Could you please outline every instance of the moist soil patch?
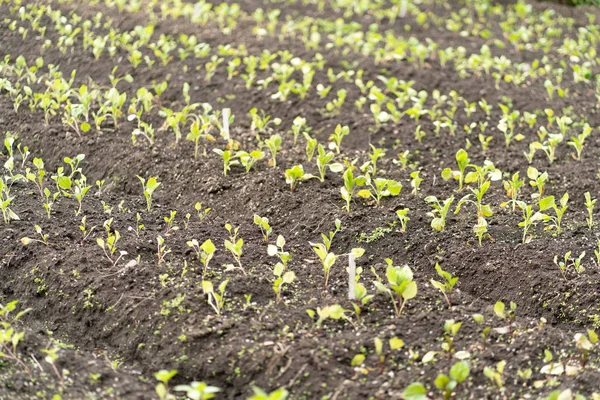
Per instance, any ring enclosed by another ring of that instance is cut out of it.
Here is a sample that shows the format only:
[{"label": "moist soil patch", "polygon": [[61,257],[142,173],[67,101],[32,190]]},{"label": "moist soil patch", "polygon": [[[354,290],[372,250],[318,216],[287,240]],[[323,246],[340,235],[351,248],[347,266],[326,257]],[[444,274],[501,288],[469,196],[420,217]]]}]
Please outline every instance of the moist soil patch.
[{"label": "moist soil patch", "polygon": [[[18,299],[20,309],[31,308],[15,325],[26,334],[17,350],[24,366],[7,358],[1,365],[0,398],[91,398],[156,399],[154,373],[162,369],[178,371],[168,386],[200,381],[222,389],[217,398],[249,398],[253,385],[270,391],[284,387],[294,399],[400,398],[410,382],[424,382],[430,398],[442,398],[433,381],[460,360],[468,360],[471,376],[456,387],[456,398],[541,398],[554,389],[593,394],[599,376],[597,352],[592,351],[586,366],[571,374],[545,374],[547,365],[580,366],[582,357],[572,337],[600,325],[600,276],[594,260],[598,229],[587,229],[584,193],[599,194],[598,161],[600,138],[597,129],[586,140],[581,160],[575,160],[565,138],[551,164],[540,150],[531,165],[548,173],[547,193],[559,199],[567,192],[571,198],[560,234],[545,230],[541,222],[532,227],[528,243],[522,243],[522,211],[499,206],[508,199],[501,180],[493,182],[485,200],[494,210],[481,248],[472,229],[478,218],[473,204],[464,204],[461,213],[448,215],[445,231],[433,231],[426,196],[457,197],[453,207],[470,189],[457,193],[457,183],[440,178],[445,167],[456,168],[455,152],[468,145],[472,165],[481,165],[489,159],[507,180],[517,171],[527,180],[519,197],[530,202],[537,189],[528,185],[526,152],[546,122],[543,109],[575,116],[595,128],[600,126],[596,84],[572,81],[568,67],[562,86],[569,94],[548,99],[543,77],[531,78],[516,86],[477,72],[464,78],[453,63],[442,65],[435,54],[421,64],[405,57],[381,61],[348,46],[308,48],[297,35],[257,37],[253,11],[280,9],[279,21],[304,19],[355,22],[365,34],[377,20],[375,11],[363,12],[326,3],[322,8],[296,3],[245,1],[240,4],[243,15],[231,33],[224,33],[215,20],[200,26],[184,17],[155,20],[149,13],[75,1],[46,3],[63,16],[92,20],[101,13],[101,22],[93,26],[96,36],[135,31],[136,26],[155,25],[151,40],[194,34],[217,54],[220,46],[243,46],[248,55],[287,51],[302,60],[324,59],[324,68],[315,70],[314,83],[334,86],[326,99],[313,91],[304,99],[292,94],[285,102],[273,97],[276,85],[247,88],[238,71],[230,78],[225,59],[209,82],[206,78],[206,58],[181,60],[174,54],[164,66],[148,48],[143,51],[157,63],[133,67],[123,46],[96,58],[81,37],[61,52],[58,24],[42,12],[38,23],[47,28],[43,37],[20,18],[16,1],[0,2],[0,56],[23,57],[31,65],[42,56],[45,70],[52,64],[67,78],[75,71],[73,88],[93,80],[101,89],[111,88],[110,74],[133,77],[115,85],[129,100],[117,125],[110,119],[80,137],[55,114],[46,123],[43,109],[22,104],[15,113],[15,98],[5,89],[0,97],[0,128],[32,153],[20,169],[22,156],[15,154],[16,171],[23,174],[35,156],[43,159],[48,175],[45,186],[61,192],[51,178],[67,157],[85,154],[80,166],[91,188],[83,200],[80,213],[74,197],[59,196],[48,217],[38,190],[30,180],[13,180],[11,209],[20,218],[2,226],[2,257],[0,287],[3,304]],[[184,139],[190,128],[187,120],[179,143],[158,110],[185,108],[182,84],[189,83],[191,102],[209,103],[217,110],[229,108],[235,117],[230,130],[240,149],[253,150],[259,145],[248,112],[254,107],[283,122],[261,133],[261,141],[278,132],[284,139],[274,168],[263,159],[248,173],[238,164],[224,177],[222,159],[212,150],[226,148],[220,137],[196,158],[193,143]],[[503,13],[490,13],[484,23],[492,39],[419,24],[417,11],[393,20],[381,19],[379,31],[437,42],[440,49],[460,46],[470,55],[496,40],[506,43],[493,49],[493,55],[529,65],[545,56],[554,68],[570,60],[559,49],[563,39],[576,37],[577,28],[590,27],[588,14],[600,17],[598,10],[529,3],[531,16],[560,15],[561,32],[548,53],[533,48],[515,49],[502,30]],[[351,128],[335,161],[361,166],[368,161],[371,144],[387,152],[377,163],[378,175],[402,183],[401,195],[375,202],[355,197],[349,213],[342,209],[343,175],[328,171],[324,182],[309,178],[291,191],[284,177],[285,170],[302,163],[307,171],[318,174],[314,161],[307,163],[303,137],[296,146],[288,132],[296,115],[305,117],[314,137],[325,145],[338,123]],[[329,69],[335,73],[362,70],[362,80],[382,83],[380,76],[411,82],[412,88],[429,94],[428,109],[434,92],[454,92],[469,104],[484,99],[494,107],[488,115],[479,107],[467,115],[462,99],[455,113],[456,134],[435,134],[436,125],[427,117],[375,124],[367,104],[359,110],[355,104],[365,97],[352,76],[331,83]],[[388,295],[376,292],[375,273],[385,279],[387,258],[412,269],[419,291],[397,318]],[[273,289],[275,257],[269,256],[263,234],[253,222],[254,214],[267,218],[273,230],[268,243],[283,235],[296,281],[286,286],[279,302]],[[149,88],[166,78],[168,86],[144,120],[156,130],[153,144],[140,137],[131,143],[136,122],[127,119],[127,107],[141,87]],[[348,292],[347,253],[360,246],[366,253],[356,261],[362,271],[360,280],[374,297],[356,317]],[[524,139],[505,146],[503,134],[496,128],[503,114],[497,103],[510,103],[513,110],[539,114],[537,125],[519,124]],[[335,229],[336,218],[342,222],[329,251],[339,255],[324,292],[323,267],[310,246]],[[427,1],[417,7],[421,13],[447,19],[461,11],[477,16],[471,5]],[[458,278],[450,306],[429,280],[440,279],[434,267],[437,263]],[[224,311],[217,316],[202,288],[202,281],[227,282]],[[238,228],[243,241],[242,271],[225,267],[238,264],[223,244],[229,238],[226,223]],[[206,273],[188,241],[210,239],[218,247]],[[584,271],[562,273],[553,260],[570,251],[575,258],[585,250]],[[347,310],[346,319],[319,322],[307,313],[337,304]],[[158,176],[160,183],[148,211],[138,177]],[[489,123],[490,146],[483,150],[476,133],[466,134],[462,127],[471,123]],[[448,352],[442,345],[450,340],[443,326],[448,319],[463,323]],[[336,115],[324,111],[339,89],[347,91],[344,105]],[[120,232],[115,254],[107,255],[96,241]],[[493,309],[497,301],[517,304],[514,314],[502,320]],[[505,360],[507,366],[497,382],[483,372]],[[34,225],[47,235],[47,243],[22,244],[22,237],[38,238]],[[419,193],[411,194],[411,172],[419,169],[422,180]],[[408,228],[402,231],[395,211],[410,208]],[[41,94],[50,83],[43,79],[26,85]],[[407,149],[412,157],[405,169],[395,160]],[[400,349],[390,350],[392,337],[404,341]],[[257,81],[271,76],[271,69],[258,71]],[[426,135],[421,141],[413,135],[419,124]],[[513,16],[518,6],[506,4],[506,12]],[[49,350],[58,356],[52,363],[45,359]],[[376,341],[383,340],[383,354],[377,354]],[[25,38],[17,27],[32,29]],[[161,239],[168,253],[160,258]],[[176,212],[172,227],[165,219]]]}]

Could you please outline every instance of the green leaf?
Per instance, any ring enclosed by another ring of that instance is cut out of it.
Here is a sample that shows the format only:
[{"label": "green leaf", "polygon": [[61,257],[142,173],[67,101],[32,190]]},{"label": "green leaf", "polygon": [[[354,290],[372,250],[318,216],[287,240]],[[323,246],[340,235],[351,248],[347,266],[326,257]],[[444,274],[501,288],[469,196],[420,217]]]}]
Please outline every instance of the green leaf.
[{"label": "green leaf", "polygon": [[555,200],[554,196],[547,196],[539,201],[539,203],[540,211],[544,211],[553,208],[555,205]]},{"label": "green leaf", "polygon": [[424,386],[419,382],[414,382],[404,389],[402,393],[404,400],[427,400],[427,392]]},{"label": "green leaf", "polygon": [[451,367],[450,372],[450,377],[459,383],[463,382],[469,376],[470,372],[469,365],[467,361],[461,361],[456,363]]}]

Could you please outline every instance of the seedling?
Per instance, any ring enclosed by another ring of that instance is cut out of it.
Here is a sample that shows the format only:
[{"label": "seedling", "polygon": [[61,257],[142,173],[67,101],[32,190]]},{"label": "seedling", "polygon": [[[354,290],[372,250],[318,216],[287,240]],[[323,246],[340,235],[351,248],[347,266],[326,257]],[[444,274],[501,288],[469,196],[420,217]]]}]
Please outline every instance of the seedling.
[{"label": "seedling", "polygon": [[44,179],[46,172],[44,169],[44,161],[40,158],[33,158],[33,164],[36,168],[36,173],[31,172],[29,168],[26,171],[26,179],[30,181],[35,183],[38,188],[40,195],[43,200],[44,196]]},{"label": "seedling", "polygon": [[230,168],[234,165],[238,165],[239,161],[237,160],[235,155],[233,155],[232,151],[228,150],[214,149],[212,150],[221,157],[223,161],[223,175],[227,177],[227,173],[232,169]]},{"label": "seedling", "polygon": [[342,172],[344,167],[343,164],[337,163],[331,163],[335,156],[333,152],[326,152],[323,146],[320,143],[318,146],[317,167],[319,171],[319,180],[324,183],[325,179],[325,176],[327,168],[336,173]]},{"label": "seedling", "polygon": [[494,312],[498,318],[504,321],[509,321],[509,330],[511,325],[514,321],[516,316],[515,312],[517,307],[516,303],[511,301],[509,306],[509,310],[506,310],[505,304],[501,301],[497,301],[494,306]]},{"label": "seedling", "polygon": [[362,175],[355,178],[351,167],[348,167],[343,175],[344,185],[345,186],[340,189],[342,198],[346,201],[346,205],[343,208],[348,212],[350,212],[350,203],[352,199],[357,188],[361,186],[364,186],[366,182],[366,178]]},{"label": "seedling", "polygon": [[364,198],[372,198],[375,202],[377,207],[379,207],[381,199],[384,197],[398,196],[402,188],[402,184],[400,182],[389,179],[381,178],[376,178],[372,180],[368,173],[365,177],[365,185],[370,186],[370,189],[363,189],[358,192],[358,196]]},{"label": "seedling", "polygon": [[[198,154],[200,139],[211,142],[215,142],[215,138],[209,132],[212,125],[211,120],[202,116],[198,115],[194,115],[195,118],[193,122],[190,127],[190,131],[186,137],[186,140],[194,142],[194,158],[198,158]],[[203,155],[206,155],[206,145],[204,145]]]},{"label": "seedling", "polygon": [[523,220],[517,225],[523,228],[523,234],[522,243],[528,242],[531,238],[527,236],[529,229],[538,221],[543,220],[545,215],[539,211],[534,213],[532,206],[522,201],[517,201],[518,207],[522,209],[523,213]]},{"label": "seedling", "polygon": [[143,188],[143,193],[147,203],[147,211],[150,211],[152,204],[152,197],[154,192],[161,184],[157,179],[157,177],[151,177],[147,180],[141,177],[142,176],[137,176],[141,183]]},{"label": "seedling", "polygon": [[369,302],[373,299],[374,295],[369,295],[365,286],[358,282],[362,268],[357,268],[356,273],[354,286],[352,295],[353,295],[351,300],[353,300],[352,304],[354,309],[357,320],[360,324],[360,316],[362,312],[363,308]]},{"label": "seedling", "polygon": [[396,211],[396,214],[400,222],[401,226],[400,232],[405,232],[407,228],[407,225],[410,220],[411,219],[407,216],[410,210],[409,208],[405,208]]},{"label": "seedling", "polygon": [[280,388],[272,392],[268,393],[259,388],[255,386],[251,386],[254,393],[248,400],[286,400],[288,396],[289,392],[284,388]]},{"label": "seedling", "polygon": [[225,227],[230,234],[229,240],[225,240],[224,244],[226,249],[231,253],[238,265],[238,267],[234,267],[231,263],[227,265],[227,269],[234,269],[238,268],[242,271],[245,276],[246,272],[242,266],[241,261],[241,257],[243,252],[243,248],[244,242],[242,238],[238,238],[239,227],[233,228],[230,224],[226,224]]},{"label": "seedling", "polygon": [[[490,181],[485,181],[480,187],[476,188],[470,188],[473,194],[469,194],[460,199],[455,210],[455,215],[460,211],[461,207],[464,203],[469,202],[476,206],[477,212],[477,217],[490,217],[493,213],[490,205],[484,204],[482,202],[483,197],[489,189],[490,185]],[[475,201],[471,200],[471,195],[474,195],[476,199]]]},{"label": "seedling", "polygon": [[87,224],[87,217],[83,216],[81,220],[80,231],[81,229],[82,234],[82,238],[81,243],[83,243],[91,234],[94,230],[95,230],[96,226],[92,226],[88,231]]},{"label": "seedling", "polygon": [[380,158],[384,157],[386,153],[384,149],[382,148],[377,148],[371,144],[370,143],[371,153],[369,153],[370,167],[370,171],[369,171],[371,175],[375,176],[377,172],[377,162]]},{"label": "seedling", "polygon": [[511,197],[509,201],[501,203],[501,207],[505,207],[512,204],[512,211],[514,212],[516,208],[517,203],[517,199],[519,192],[520,187],[524,184],[524,180],[519,179],[519,172],[517,172],[513,175],[511,180],[504,180],[503,182],[504,188],[506,192],[507,197]]},{"label": "seedling", "polygon": [[495,369],[487,366],[485,367],[483,372],[486,377],[500,390],[504,387],[505,379],[503,375],[506,364],[506,360],[502,360],[496,364]]},{"label": "seedling", "polygon": [[125,251],[120,251],[119,256],[115,259],[112,258],[117,250],[117,244],[121,236],[118,230],[112,230],[111,225],[113,221],[113,218],[109,218],[111,219],[105,221],[103,225],[105,229],[107,236],[106,241],[102,238],[96,238],[97,245],[102,248],[106,257],[114,266],[117,264],[121,257],[127,254]]},{"label": "seedling", "polygon": [[566,192],[562,197],[560,201],[560,205],[557,205],[555,202],[554,196],[549,196],[541,199],[539,203],[540,211],[545,211],[551,209],[553,209],[555,213],[555,216],[551,216],[546,214],[543,215],[544,222],[549,224],[546,230],[556,229],[557,234],[560,234],[562,232],[561,223],[563,216],[566,211],[568,207],[569,196]]},{"label": "seedling", "polygon": [[204,382],[199,382],[195,381],[188,385],[178,385],[174,387],[173,391],[185,392],[187,398],[191,399],[206,400],[214,398],[216,393],[220,392],[222,390],[219,388],[214,386],[210,386]]},{"label": "seedling", "polygon": [[485,218],[479,216],[477,222],[478,223],[473,226],[473,231],[476,235],[478,239],[479,247],[482,247],[482,241],[483,237],[487,234],[489,236],[487,228],[488,224]]},{"label": "seedling", "polygon": [[585,368],[589,358],[589,353],[594,347],[598,341],[598,336],[595,331],[587,329],[587,334],[577,333],[574,338],[576,346],[580,353],[580,363],[582,368]]},{"label": "seedling", "polygon": [[29,367],[20,359],[17,347],[25,336],[25,331],[18,332],[15,328],[15,323],[24,315],[31,310],[30,308],[20,311],[12,318],[10,314],[15,311],[19,302],[15,300],[4,305],[0,304],[0,325],[3,329],[0,329],[0,357],[18,363],[28,374],[30,371]]},{"label": "seedling", "polygon": [[244,151],[237,152],[235,156],[238,158],[242,166],[243,166],[248,174],[257,161],[261,160],[265,157],[265,153],[261,150],[257,149],[249,153]]},{"label": "seedling", "polygon": [[282,137],[278,134],[276,134],[265,140],[265,144],[269,150],[271,154],[271,160],[269,161],[269,165],[274,168],[277,166],[277,159],[276,161],[278,151],[281,149],[282,141]]},{"label": "seedling", "polygon": [[593,199],[592,201],[591,197],[590,192],[587,192],[584,194],[585,198],[585,206],[588,212],[588,216],[586,220],[589,230],[591,230],[594,224],[593,217],[594,208],[596,203],[597,199]]},{"label": "seedling", "polygon": [[444,343],[441,344],[442,349],[448,353],[449,358],[451,357],[454,351],[454,346],[455,338],[459,330],[462,325],[462,322],[457,322],[456,323],[454,319],[450,319],[445,321],[444,326]]},{"label": "seedling", "polygon": [[443,282],[440,282],[433,279],[430,280],[432,286],[440,290],[444,297],[449,307],[452,307],[452,291],[458,280],[458,277],[454,277],[450,272],[445,271],[440,267],[439,263],[436,263],[435,268],[439,276],[443,278]]},{"label": "seedling", "polygon": [[156,239],[157,241],[157,251],[158,265],[159,265],[165,262],[165,257],[172,251],[165,246],[165,241],[163,237],[159,235]]},{"label": "seedling", "polygon": [[194,207],[196,211],[200,222],[202,222],[206,216],[211,210],[211,208],[204,208],[201,202],[197,202]]},{"label": "seedling", "polygon": [[15,197],[10,196],[10,187],[5,184],[4,180],[0,177],[0,206],[5,224],[9,224],[11,220],[19,220],[19,217],[14,213],[10,207],[11,204]]},{"label": "seedling", "polygon": [[267,244],[269,240],[269,236],[272,232],[272,228],[269,224],[269,219],[265,217],[260,217],[259,215],[255,214],[254,215],[254,224],[258,226],[260,229],[264,239]]},{"label": "seedling", "polygon": [[293,120],[291,131],[293,135],[294,140],[293,141],[294,146],[296,146],[298,138],[300,135],[300,133],[304,134],[309,132],[310,128],[306,126],[306,122],[307,122],[306,118],[305,118],[298,116]]},{"label": "seedling", "polygon": [[285,265],[279,261],[275,266],[273,272],[276,277],[276,279],[273,284],[273,289],[276,295],[276,303],[279,303],[281,300],[281,293],[286,284],[287,285],[292,284],[296,277],[294,271],[285,271]]},{"label": "seedling", "polygon": [[387,285],[383,283],[373,267],[371,270],[376,275],[376,280],[374,283],[378,291],[389,294],[397,317],[401,315],[407,301],[416,297],[417,291],[417,285],[413,278],[412,270],[406,265],[402,267],[394,266],[392,260],[388,258],[386,260],[387,266],[386,273],[387,281]]},{"label": "seedling", "polygon": [[322,243],[308,243],[312,246],[313,250],[318,257],[322,265],[324,273],[324,279],[323,292],[326,293],[329,279],[330,275],[331,268],[336,261],[338,257],[333,253],[328,251],[327,247]]},{"label": "seedling", "polygon": [[341,307],[338,303],[333,305],[328,306],[321,308],[317,308],[316,313],[311,309],[306,310],[310,318],[314,319],[315,315],[319,317],[316,323],[316,327],[320,327],[325,320],[329,319],[338,320],[342,319],[352,323],[351,319],[345,314],[349,311]]},{"label": "seedling", "polygon": [[341,229],[341,221],[337,218],[334,223],[335,223],[335,231],[330,231],[328,235],[321,233],[321,235],[323,242],[327,251],[329,251],[330,248],[332,243],[335,236]]},{"label": "seedling", "polygon": [[277,256],[282,264],[285,269],[288,263],[291,258],[291,254],[283,249],[286,243],[285,239],[282,235],[278,235],[275,245],[269,243],[267,251],[269,256]]},{"label": "seedling", "polygon": [[186,242],[187,245],[195,251],[196,255],[203,265],[203,275],[205,275],[207,271],[209,263],[213,256],[215,252],[216,248],[211,239],[208,239],[201,244],[195,239]]},{"label": "seedling", "polygon": [[310,174],[305,173],[303,166],[300,164],[292,167],[293,168],[286,169],[285,174],[286,183],[290,185],[290,190],[293,192],[298,182],[304,181],[315,177]]},{"label": "seedling", "polygon": [[412,189],[411,194],[416,196],[420,195],[419,194],[420,185],[423,180],[424,179],[419,176],[420,172],[420,171],[416,170],[418,171],[414,171],[410,174],[411,180],[410,184],[411,184]]},{"label": "seedling", "polygon": [[314,155],[314,153],[318,145],[318,143],[317,139],[311,137],[308,133],[304,132],[303,135],[305,137],[306,141],[306,146],[305,153],[307,158],[307,162],[311,161]]},{"label": "seedling", "polygon": [[42,243],[47,246],[48,246],[48,239],[49,235],[43,233],[42,228],[38,225],[34,225],[34,228],[36,232],[41,238],[42,239],[33,239],[28,237],[24,237],[20,240],[23,245],[27,245],[33,242],[38,242]]},{"label": "seedling", "polygon": [[167,224],[167,228],[165,232],[165,236],[168,236],[171,232],[172,231],[176,231],[180,228],[176,225],[174,225],[175,220],[174,220],[177,213],[177,211],[173,210],[171,211],[169,216],[162,217]]},{"label": "seedling", "polygon": [[441,391],[444,399],[447,400],[451,399],[457,385],[461,383],[468,378],[470,374],[470,370],[469,365],[467,361],[459,361],[453,365],[450,369],[449,376],[442,374],[438,374],[434,382],[435,386]]},{"label": "seedling", "polygon": [[202,283],[202,289],[204,293],[208,298],[208,304],[212,307],[216,314],[220,316],[222,314],[225,302],[225,290],[229,280],[225,280],[218,286],[218,294],[214,289],[213,283],[211,281],[203,280]]},{"label": "seedling", "polygon": [[568,269],[572,267],[575,272],[579,274],[586,270],[585,269],[582,263],[584,257],[586,253],[584,250],[577,258],[573,259],[571,256],[571,251],[568,251],[563,257],[563,259],[559,261],[558,256],[559,255],[555,255],[554,262],[560,269],[564,279],[566,279],[566,273]]},{"label": "seedling", "polygon": [[445,180],[453,179],[459,181],[459,191],[462,190],[465,177],[465,168],[469,165],[470,159],[467,152],[461,148],[456,154],[455,158],[459,169],[454,171],[449,168],[444,169],[442,173],[442,178]]},{"label": "seedling", "polygon": [[424,199],[434,209],[430,212],[426,214],[433,218],[431,222],[431,226],[434,230],[441,231],[445,230],[446,222],[446,218],[449,211],[450,207],[454,200],[454,195],[445,200],[441,203],[435,196],[429,196]]},{"label": "seedling", "polygon": [[342,126],[338,124],[335,129],[334,133],[330,135],[329,140],[330,141],[329,148],[336,151],[337,154],[339,154],[341,149],[341,144],[344,137],[348,135],[350,131],[348,126]]}]

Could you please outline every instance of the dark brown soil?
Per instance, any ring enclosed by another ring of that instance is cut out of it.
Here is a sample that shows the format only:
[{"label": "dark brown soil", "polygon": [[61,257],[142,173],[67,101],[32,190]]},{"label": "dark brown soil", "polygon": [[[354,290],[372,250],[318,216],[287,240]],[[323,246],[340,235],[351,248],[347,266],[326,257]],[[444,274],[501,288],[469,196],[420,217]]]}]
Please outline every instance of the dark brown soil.
[{"label": "dark brown soil", "polygon": [[[208,156],[195,159],[191,142],[174,143],[173,133],[157,132],[155,145],[131,142],[132,123],[126,122],[78,137],[55,116],[46,127],[42,111],[31,112],[25,104],[15,113],[10,96],[0,95],[0,132],[10,132],[54,173],[65,157],[86,154],[81,165],[88,181],[107,180],[100,195],[94,187],[84,201],[81,215],[75,216],[76,200],[60,198],[49,220],[33,184],[15,183],[13,211],[21,218],[2,228],[2,256],[0,288],[3,303],[16,299],[32,310],[22,318],[27,334],[19,351],[29,364],[33,356],[42,363],[29,374],[8,361],[2,365],[0,399],[49,398],[58,393],[65,399],[104,398],[155,399],[153,373],[161,369],[176,369],[175,385],[199,380],[222,389],[221,398],[248,398],[252,384],[270,390],[285,386],[293,399],[332,399],[399,398],[406,385],[419,380],[429,388],[432,398],[441,398],[432,381],[456,361],[441,353],[434,364],[419,362],[428,351],[441,351],[446,319],[463,322],[454,348],[470,352],[471,377],[457,388],[457,398],[538,398],[555,389],[572,389],[588,395],[597,390],[599,353],[593,353],[586,369],[575,376],[560,376],[554,381],[540,373],[546,348],[564,362],[577,355],[573,334],[600,327],[599,270],[592,260],[599,229],[587,230],[584,192],[599,196],[598,161],[600,138],[597,130],[587,141],[581,162],[570,158],[571,148],[563,142],[552,165],[539,153],[533,165],[551,176],[547,191],[557,197],[568,191],[571,198],[562,233],[558,237],[538,226],[531,243],[521,244],[520,214],[498,207],[507,198],[500,182],[495,182],[486,198],[495,210],[482,248],[471,230],[476,217],[472,206],[449,218],[445,232],[432,232],[425,196],[449,197],[457,185],[439,178],[444,167],[455,167],[454,154],[465,145],[464,124],[489,120],[492,127],[502,116],[496,104],[510,98],[515,109],[531,112],[550,107],[558,112],[567,107],[594,127],[600,126],[598,103],[589,84],[565,82],[570,96],[547,101],[543,78],[518,86],[503,84],[497,90],[493,79],[481,75],[461,79],[452,65],[444,67],[432,59],[423,67],[404,61],[376,64],[373,58],[336,50],[326,51],[326,69],[317,72],[313,82],[328,83],[327,67],[341,72],[349,64],[364,70],[365,82],[383,74],[414,82],[414,89],[447,93],[453,89],[470,102],[484,98],[495,107],[488,118],[480,109],[468,118],[460,107],[456,114],[457,136],[433,134],[434,125],[426,117],[419,123],[428,134],[421,144],[414,139],[415,121],[405,118],[398,124],[385,124],[375,131],[369,111],[357,112],[354,103],[361,95],[356,85],[338,80],[331,91],[347,88],[349,97],[338,116],[321,115],[326,102],[313,93],[303,101],[294,95],[287,103],[270,99],[271,91],[247,90],[239,78],[228,80],[225,66],[207,83],[196,59],[173,60],[166,66],[132,68],[121,48],[113,58],[104,54],[97,60],[78,43],[64,55],[55,48],[41,50],[43,40],[8,29],[9,21],[0,22],[0,57],[22,55],[29,61],[42,54],[45,65],[56,64],[66,77],[76,69],[76,87],[90,79],[109,86],[108,74],[117,65],[119,75],[130,73],[135,81],[117,85],[132,98],[138,88],[170,76],[169,88],[161,97],[161,104],[177,110],[185,105],[180,88],[185,81],[192,85],[192,102],[208,102],[216,108],[230,107],[236,117],[231,133],[244,149],[256,148],[247,112],[254,106],[284,121],[274,130],[286,138],[275,169],[260,161],[249,174],[237,166],[224,178],[221,160],[208,148]],[[343,211],[339,188],[344,185],[340,174],[328,173],[326,181],[308,180],[291,193],[283,177],[285,169],[305,161],[303,146],[294,147],[287,131],[296,115],[304,116],[322,144],[338,123],[350,126],[340,158],[367,160],[370,143],[387,149],[377,168],[405,185],[400,197],[383,200],[380,208],[361,200],[353,201],[351,213]],[[361,280],[374,295],[372,268],[384,275],[386,257],[412,267],[420,291],[401,317],[395,317],[388,297],[378,293],[365,309],[359,324],[328,321],[317,328],[305,310],[338,303],[348,310],[346,263],[340,258],[333,268],[327,294],[322,293],[323,271],[309,245],[334,228],[335,218],[342,220],[342,231],[336,235],[331,250],[339,255],[359,246],[367,251],[357,262],[364,270]],[[251,20],[242,22],[231,36],[221,34],[211,22],[203,28],[183,20],[159,22],[153,35],[193,33],[214,48],[221,44],[246,45],[249,54],[286,49],[306,61],[315,56],[296,39],[254,39]],[[537,131],[524,126],[520,130],[528,139],[505,148],[502,134],[495,129],[491,147],[483,152],[475,136],[469,154],[474,164],[492,161],[508,177],[519,170],[524,177],[528,165],[523,155]],[[272,287],[274,258],[270,257],[260,231],[252,222],[254,213],[269,219],[274,235],[284,235],[297,281],[283,293],[283,302],[276,304]],[[202,267],[186,242],[210,239],[218,246],[207,277],[216,284],[228,278],[225,312],[216,317],[201,289]],[[380,28],[402,34],[405,24],[411,25],[410,35],[440,43],[440,48],[462,45],[472,54],[488,41],[476,36],[461,37],[440,27],[423,28],[411,16]],[[100,10],[120,32],[147,22],[147,14],[131,14],[100,5],[50,3],[56,9],[90,19]],[[241,260],[248,274],[222,271],[233,259],[223,246],[226,222],[238,227],[245,244]],[[121,236],[118,248],[128,254],[113,268],[96,242],[108,217]],[[437,263],[460,278],[451,309],[429,283]],[[492,308],[498,300],[517,303],[516,318],[509,334],[491,330],[487,339],[480,338],[484,327],[500,328],[507,324],[496,317]],[[391,162],[399,152],[409,149],[422,175],[421,196],[410,195],[410,172]],[[562,277],[553,257],[586,251],[585,272]],[[328,6],[321,12],[297,2],[281,15],[335,19],[344,13]],[[550,9],[574,19],[576,27],[587,24],[586,11],[599,11],[533,3],[535,14]],[[155,192],[153,209],[148,213],[138,176],[158,176],[162,186]],[[402,338],[406,346],[380,360],[374,349],[374,339]],[[396,221],[395,210],[410,207],[408,232],[399,232],[399,223],[381,237],[372,237],[375,230]],[[40,350],[61,343],[57,368],[70,371],[60,383]],[[505,388],[496,390],[482,371],[506,359]],[[493,50],[518,62],[530,62],[544,55],[510,48]],[[23,247],[21,237],[35,237],[34,224],[50,235],[47,246],[37,242]],[[241,2],[242,10],[278,8],[278,4],[254,0]],[[158,265],[156,239],[160,234],[172,252]],[[460,4],[423,7],[444,16],[461,8]],[[83,215],[95,232],[83,242],[79,227]],[[194,215],[196,201],[212,210],[202,222]],[[163,218],[175,209],[177,230],[169,232]],[[48,26],[46,38],[56,42],[59,36],[46,16],[40,21]],[[0,4],[0,15],[17,19],[11,5]],[[363,368],[351,367],[352,358],[362,352],[366,357]],[[502,38],[497,17],[488,23],[495,38]],[[373,16],[353,16],[366,30]],[[516,372],[531,368],[534,376],[524,382]],[[137,212],[146,228],[135,234]],[[482,313],[486,322],[478,325],[470,315]],[[151,123],[160,128],[164,119],[154,113]],[[525,185],[521,196],[526,200],[535,189]],[[555,51],[550,57],[556,64],[563,57]],[[185,213],[191,213],[189,226],[184,229]],[[137,257],[139,265],[125,266]]]}]

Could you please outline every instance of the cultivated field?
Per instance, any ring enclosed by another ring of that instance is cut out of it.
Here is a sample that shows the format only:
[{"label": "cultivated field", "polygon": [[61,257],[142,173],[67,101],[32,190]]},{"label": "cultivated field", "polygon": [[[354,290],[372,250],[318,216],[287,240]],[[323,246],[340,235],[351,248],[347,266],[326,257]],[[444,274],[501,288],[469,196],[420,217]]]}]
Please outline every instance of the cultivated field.
[{"label": "cultivated field", "polygon": [[543,3],[476,0],[242,0],[234,2],[165,0],[0,0],[0,125],[1,145],[0,399],[409,399],[600,399],[600,345],[595,331],[600,327],[600,206],[595,204],[600,194],[600,9]]}]

